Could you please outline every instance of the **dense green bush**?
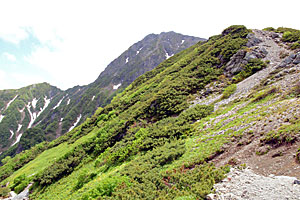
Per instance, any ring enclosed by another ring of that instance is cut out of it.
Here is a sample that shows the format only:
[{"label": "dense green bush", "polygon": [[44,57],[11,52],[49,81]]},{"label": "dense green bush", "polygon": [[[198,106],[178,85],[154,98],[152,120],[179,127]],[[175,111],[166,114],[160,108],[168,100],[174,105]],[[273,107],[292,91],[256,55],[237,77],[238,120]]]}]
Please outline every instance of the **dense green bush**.
[{"label": "dense green bush", "polygon": [[29,183],[29,179],[24,175],[26,174],[23,174],[15,178],[12,185],[10,186],[11,190],[13,190],[18,194],[24,190],[27,186]]},{"label": "dense green bush", "polygon": [[96,199],[94,198],[101,199],[106,199],[112,196],[113,193],[118,189],[120,189],[126,187],[130,187],[131,184],[129,178],[125,176],[109,176],[99,182],[99,183],[96,187],[96,188],[83,195],[81,199],[83,200]]},{"label": "dense green bush", "polygon": [[45,133],[42,129],[34,127],[34,128],[27,129],[22,136],[22,140],[20,140],[20,144],[24,151],[25,150],[26,150],[44,141],[45,141],[46,137],[45,138]]},{"label": "dense green bush", "polygon": [[287,42],[295,42],[300,40],[300,31],[296,31],[290,32],[291,31],[287,31],[285,32],[284,32],[282,37],[282,41]]},{"label": "dense green bush", "polygon": [[299,49],[300,47],[300,41],[296,42],[295,42],[290,45],[290,49],[292,50]]},{"label": "dense green bush", "polygon": [[92,173],[84,172],[85,173],[80,174],[77,179],[77,182],[74,188],[74,190],[77,190],[83,187],[83,185],[94,179],[97,175],[96,173]]},{"label": "dense green bush", "polygon": [[0,187],[0,197],[8,197],[9,195],[10,189],[7,187]]},{"label": "dense green bush", "polygon": [[266,67],[268,65],[265,62],[260,59],[250,59],[247,64],[243,67],[244,69],[239,73],[235,76],[234,75],[233,79],[232,79],[234,83],[237,83],[241,81],[255,73],[260,70]]},{"label": "dense green bush", "polygon": [[272,27],[268,27],[263,29],[265,31],[275,31],[276,29]]}]

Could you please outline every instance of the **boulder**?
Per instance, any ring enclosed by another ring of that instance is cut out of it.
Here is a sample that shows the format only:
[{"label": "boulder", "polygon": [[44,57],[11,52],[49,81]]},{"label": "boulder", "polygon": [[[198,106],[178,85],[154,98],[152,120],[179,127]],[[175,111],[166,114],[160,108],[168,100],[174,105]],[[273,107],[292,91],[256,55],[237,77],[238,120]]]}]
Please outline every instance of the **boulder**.
[{"label": "boulder", "polygon": [[293,62],[296,57],[296,55],[295,54],[291,54],[291,55],[287,57],[287,58],[283,60],[279,66],[280,67],[285,67]]},{"label": "boulder", "polygon": [[256,46],[258,44],[262,42],[262,40],[258,38],[257,39],[253,33],[249,33],[247,36],[248,41],[246,45],[248,47]]},{"label": "boulder", "polygon": [[272,32],[270,36],[271,36],[272,40],[273,39],[279,38],[279,34]]},{"label": "boulder", "polygon": [[299,64],[300,62],[300,53],[297,53],[296,56],[293,61],[293,64]]},{"label": "boulder", "polygon": [[226,71],[228,75],[233,75],[238,73],[243,70],[243,66],[248,63],[247,62],[244,58],[247,52],[244,50],[240,50],[234,55],[232,57],[228,63],[227,63],[226,67]]}]

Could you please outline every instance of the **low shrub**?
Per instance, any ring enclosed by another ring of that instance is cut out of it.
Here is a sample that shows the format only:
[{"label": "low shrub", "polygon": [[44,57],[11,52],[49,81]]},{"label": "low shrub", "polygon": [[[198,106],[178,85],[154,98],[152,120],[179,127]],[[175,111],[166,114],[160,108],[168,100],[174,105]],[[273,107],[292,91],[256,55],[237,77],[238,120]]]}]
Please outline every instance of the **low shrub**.
[{"label": "low shrub", "polygon": [[237,85],[236,84],[232,84],[230,85],[224,89],[223,96],[222,94],[222,99],[224,99],[228,98],[236,91],[237,87]]},{"label": "low shrub", "polygon": [[8,197],[10,190],[8,187],[0,187],[0,197]]},{"label": "low shrub", "polygon": [[11,190],[13,190],[18,194],[24,190],[26,188],[30,181],[25,175],[26,174],[23,174],[15,178],[11,187],[10,186]]},{"label": "low shrub", "polygon": [[289,125],[284,125],[281,127],[276,131],[271,131],[265,136],[261,140],[261,142],[274,145],[275,146],[279,146],[283,144],[288,144],[293,143],[299,139],[300,127],[300,120],[298,120],[293,122]]},{"label": "low shrub", "polygon": [[263,29],[265,31],[275,31],[276,29],[272,27],[268,27]]},{"label": "low shrub", "polygon": [[296,154],[296,159],[300,164],[300,146]]},{"label": "low shrub", "polygon": [[276,87],[272,87],[268,89],[258,93],[258,95],[257,93],[252,101],[253,102],[257,102],[263,99],[272,94],[276,93],[278,90]]},{"label": "low shrub", "polygon": [[292,50],[299,49],[300,47],[300,42],[298,41],[299,42],[294,42],[294,43],[290,45],[290,49]]},{"label": "low shrub", "polygon": [[96,173],[92,173],[88,174],[87,172],[84,172],[78,176],[76,186],[75,184],[74,190],[77,190],[83,187],[83,185],[94,179],[97,175]]},{"label": "low shrub", "polygon": [[300,36],[300,31],[291,31],[293,32],[289,31],[287,31],[283,33],[282,40],[284,42],[295,42],[299,40]]},{"label": "low shrub", "polygon": [[260,59],[250,59],[246,65],[244,67],[243,71],[242,71],[232,78],[232,81],[235,83],[237,83],[241,81],[255,73],[261,70],[267,66],[267,64],[263,61]]}]

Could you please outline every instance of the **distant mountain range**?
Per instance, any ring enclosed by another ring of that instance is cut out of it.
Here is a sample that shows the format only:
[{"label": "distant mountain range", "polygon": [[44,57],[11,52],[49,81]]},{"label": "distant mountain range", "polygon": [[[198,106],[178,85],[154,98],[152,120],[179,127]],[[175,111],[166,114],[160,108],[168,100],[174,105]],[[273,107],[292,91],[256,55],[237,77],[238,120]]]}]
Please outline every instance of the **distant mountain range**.
[{"label": "distant mountain range", "polygon": [[43,141],[50,141],[64,134],[83,122],[95,112],[97,108],[107,105],[117,93],[122,91],[139,76],[152,69],[164,60],[204,39],[180,34],[173,32],[164,32],[160,34],[152,34],[148,35],[142,40],[134,44],[117,58],[109,64],[106,68],[93,83],[85,86],[77,86],[63,91],[46,83],[36,84],[15,90],[4,90],[0,91],[0,152],[6,151],[0,157],[1,159],[8,155],[12,156],[34,145]]}]

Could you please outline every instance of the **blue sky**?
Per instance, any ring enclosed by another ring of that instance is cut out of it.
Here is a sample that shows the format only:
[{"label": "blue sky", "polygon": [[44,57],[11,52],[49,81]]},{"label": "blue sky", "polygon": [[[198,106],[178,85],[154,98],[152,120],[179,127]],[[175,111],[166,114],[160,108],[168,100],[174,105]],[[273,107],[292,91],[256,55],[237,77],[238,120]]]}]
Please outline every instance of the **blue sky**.
[{"label": "blue sky", "polygon": [[28,62],[27,57],[33,53],[37,47],[41,45],[38,39],[34,37],[34,35],[29,30],[25,30],[29,36],[27,38],[20,41],[19,42],[11,41],[0,38],[0,64],[1,68],[0,69],[1,89],[17,88],[25,86],[33,83],[42,82],[45,80],[49,80],[49,77],[46,71],[33,65]]},{"label": "blue sky", "polygon": [[271,0],[254,0],[247,2],[236,0],[212,0],[208,1],[190,0],[185,1],[175,0],[154,0],[150,1],[136,0],[113,0],[109,1],[87,0],[60,1],[56,0],[28,0],[24,1],[10,0],[8,1],[0,1],[0,89],[20,88],[34,83],[47,82],[62,89],[66,89],[73,86],[88,84],[95,80],[98,76],[112,60],[116,58],[131,45],[151,33],[159,33],[165,31],[175,31],[183,34],[207,38],[213,35],[218,34],[224,29],[233,24],[242,24],[248,27],[261,29],[269,26],[278,27],[282,26],[300,29],[299,16],[300,0],[277,1]]}]

